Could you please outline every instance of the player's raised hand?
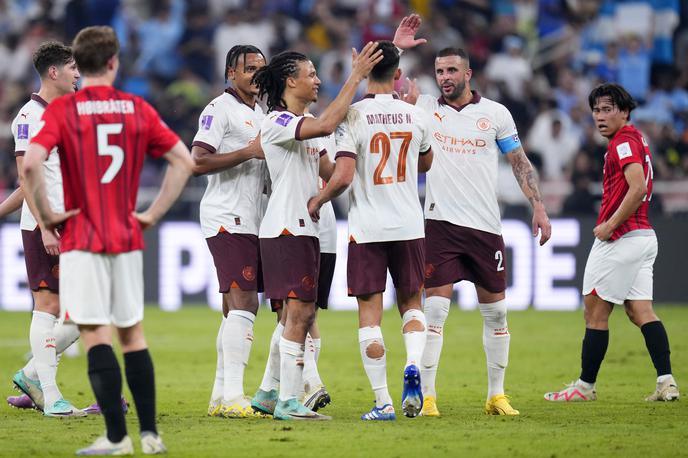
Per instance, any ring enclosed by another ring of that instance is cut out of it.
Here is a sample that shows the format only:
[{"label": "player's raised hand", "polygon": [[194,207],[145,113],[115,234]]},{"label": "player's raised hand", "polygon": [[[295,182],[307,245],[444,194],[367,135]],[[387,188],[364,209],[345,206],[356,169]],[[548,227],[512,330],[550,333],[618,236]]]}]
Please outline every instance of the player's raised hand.
[{"label": "player's raised hand", "polygon": [[318,196],[314,196],[309,199],[307,204],[308,212],[313,222],[318,222],[320,218],[319,211],[322,205],[319,201]]},{"label": "player's raised hand", "polygon": [[537,237],[539,231],[540,235],[540,241],[539,243],[542,247],[551,237],[552,231],[551,224],[545,210],[543,206],[539,206],[534,209],[534,212],[532,222],[532,231],[534,237]]},{"label": "player's raised hand", "polygon": [[374,66],[383,59],[383,55],[382,50],[378,50],[378,42],[368,42],[363,48],[359,54],[354,47],[352,50],[352,67],[351,76],[360,81],[366,78]]},{"label": "player's raised hand", "polygon": [[415,78],[412,80],[406,77],[406,83],[399,93],[400,99],[414,106],[420,94],[418,89],[417,82]]},{"label": "player's raised hand", "polygon": [[415,36],[419,29],[422,22],[421,18],[417,13],[403,18],[396,30],[393,41],[394,45],[403,50],[412,48],[418,45],[426,43],[428,40],[421,38],[416,40]]}]

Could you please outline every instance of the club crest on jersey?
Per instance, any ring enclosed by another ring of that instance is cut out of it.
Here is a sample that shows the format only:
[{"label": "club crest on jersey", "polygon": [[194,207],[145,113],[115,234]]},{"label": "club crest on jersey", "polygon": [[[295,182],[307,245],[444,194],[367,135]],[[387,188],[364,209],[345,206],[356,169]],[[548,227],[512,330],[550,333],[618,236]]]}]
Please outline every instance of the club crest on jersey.
[{"label": "club crest on jersey", "polygon": [[481,130],[484,131],[488,130],[491,126],[489,119],[483,117],[483,118],[478,119],[476,123],[477,127]]},{"label": "club crest on jersey", "polygon": [[29,137],[29,125],[27,124],[18,124],[17,127],[17,139],[28,139]]},{"label": "club crest on jersey", "polygon": [[213,116],[211,115],[203,115],[201,119],[201,127],[205,130],[209,130],[211,126],[213,120]]},{"label": "club crest on jersey", "polygon": [[624,143],[619,144],[616,148],[619,159],[619,160],[623,160],[624,159],[632,156],[632,151],[629,143],[628,142],[624,142]]},{"label": "club crest on jersey", "polygon": [[280,125],[284,127],[286,127],[291,121],[294,117],[294,116],[288,113],[283,113],[275,119],[275,122]]}]

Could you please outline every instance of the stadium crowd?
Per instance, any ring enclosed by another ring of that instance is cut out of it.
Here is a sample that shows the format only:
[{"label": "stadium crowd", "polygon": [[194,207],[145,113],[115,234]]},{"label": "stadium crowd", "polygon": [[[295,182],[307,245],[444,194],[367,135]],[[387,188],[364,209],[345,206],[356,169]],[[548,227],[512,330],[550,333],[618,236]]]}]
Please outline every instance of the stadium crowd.
[{"label": "stadium crowd", "polygon": [[[237,43],[253,43],[269,57],[288,48],[312,56],[323,83],[315,113],[335,98],[351,66],[350,49],[370,40],[391,38],[400,17],[412,8],[426,18],[420,35],[428,38],[431,45],[407,52],[401,63],[407,77],[417,78],[422,93],[437,94],[432,72],[434,52],[448,46],[462,46],[469,52],[474,73],[473,86],[488,97],[504,104],[512,112],[529,156],[540,172],[545,197],[552,213],[595,215],[605,141],[596,133],[589,114],[587,94],[600,81],[618,81],[641,103],[632,120],[644,133],[654,153],[655,180],[679,183],[679,198],[668,210],[688,212],[688,190],[682,190],[688,171],[688,0],[615,0],[571,2],[563,0],[281,0],[53,0],[0,0],[0,188],[9,193],[17,183],[10,122],[38,82],[31,65],[31,54],[39,44],[50,37],[69,43],[82,27],[99,24],[113,25],[122,45],[119,88],[145,97],[186,144],[190,146],[202,107],[225,87],[222,77],[226,51]],[[189,205],[178,205],[173,216],[193,218],[206,178],[195,178],[188,187]],[[160,164],[150,163],[143,170],[142,187],[156,187],[162,178]],[[520,192],[510,192],[517,184],[508,182],[501,185],[502,202],[519,208]]]}]

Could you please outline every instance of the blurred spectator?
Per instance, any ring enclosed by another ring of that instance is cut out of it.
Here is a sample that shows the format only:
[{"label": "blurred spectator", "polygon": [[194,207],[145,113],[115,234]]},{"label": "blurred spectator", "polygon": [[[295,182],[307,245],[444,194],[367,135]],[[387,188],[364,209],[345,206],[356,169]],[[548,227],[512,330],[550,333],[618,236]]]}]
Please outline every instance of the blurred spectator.
[{"label": "blurred spectator", "polygon": [[140,55],[136,63],[137,71],[146,72],[169,81],[175,77],[180,65],[180,59],[176,51],[177,45],[184,31],[184,20],[185,4],[183,0],[154,0],[151,6],[152,16],[138,26],[140,50]]},{"label": "blurred spectator", "polygon": [[561,178],[565,169],[569,164],[580,147],[580,142],[578,138],[568,130],[563,127],[562,118],[555,116],[551,116],[549,125],[536,135],[529,135],[528,142],[530,149],[540,155],[543,165],[544,178],[552,180]]},{"label": "blurred spectator", "polygon": [[504,83],[510,97],[516,100],[522,100],[527,96],[526,83],[532,78],[532,70],[530,64],[525,58],[523,54],[524,41],[519,37],[514,35],[510,35],[505,37],[503,41],[502,52],[496,54],[491,57],[488,62],[485,71],[486,75],[491,81]]},{"label": "blurred spectator", "polygon": [[186,29],[180,41],[179,51],[184,61],[184,66],[209,83],[216,79],[221,74],[216,74],[216,68],[214,64],[214,52],[211,46],[215,30],[209,16],[207,9],[203,7],[195,7],[188,12]]},{"label": "blurred spectator", "polygon": [[618,81],[638,102],[643,102],[648,94],[650,79],[651,57],[650,53],[638,35],[629,35],[623,43],[619,55],[619,60]]}]

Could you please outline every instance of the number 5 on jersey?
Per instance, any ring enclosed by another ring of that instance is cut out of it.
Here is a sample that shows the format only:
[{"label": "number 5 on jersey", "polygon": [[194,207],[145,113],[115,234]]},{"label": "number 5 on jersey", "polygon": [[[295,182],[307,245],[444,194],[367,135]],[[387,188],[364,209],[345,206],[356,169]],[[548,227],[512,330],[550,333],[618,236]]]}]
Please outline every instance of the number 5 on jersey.
[{"label": "number 5 on jersey", "polygon": [[384,170],[390,155],[391,149],[391,139],[401,139],[402,143],[399,151],[397,167],[397,182],[405,182],[406,178],[406,160],[409,147],[412,137],[412,132],[390,132],[390,136],[382,132],[378,132],[371,137],[370,148],[371,154],[377,154],[381,153],[381,158],[379,163],[374,172],[373,183],[377,185],[393,184],[394,180],[391,176],[381,176]]},{"label": "number 5 on jersey", "polygon": [[100,180],[101,184],[108,184],[113,180],[121,168],[123,163],[124,156],[124,152],[120,146],[109,144],[108,136],[111,135],[121,134],[124,125],[120,123],[114,123],[112,124],[101,124],[97,125],[97,154],[100,156],[111,156],[112,160],[108,168]]}]

